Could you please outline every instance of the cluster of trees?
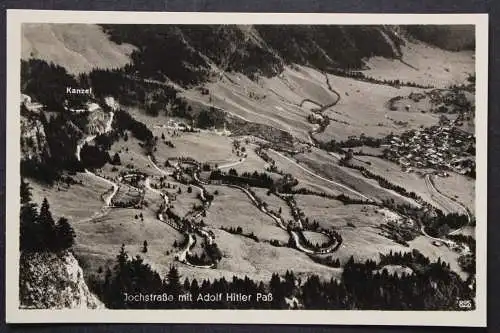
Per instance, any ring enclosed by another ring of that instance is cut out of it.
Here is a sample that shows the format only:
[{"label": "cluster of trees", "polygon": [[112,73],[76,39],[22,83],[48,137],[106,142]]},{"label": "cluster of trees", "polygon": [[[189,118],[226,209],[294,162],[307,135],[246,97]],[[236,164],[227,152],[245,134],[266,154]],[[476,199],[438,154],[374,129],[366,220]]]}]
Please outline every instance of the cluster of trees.
[{"label": "cluster of trees", "polygon": [[[108,308],[117,309],[148,308],[156,309],[164,308],[255,309],[286,309],[290,307],[284,298],[295,298],[304,309],[339,310],[460,310],[458,300],[471,300],[474,309],[474,292],[457,274],[450,270],[449,265],[439,260],[422,266],[411,274],[391,274],[380,264],[374,261],[356,262],[352,257],[346,262],[340,279],[322,280],[316,275],[308,276],[303,282],[291,270],[282,277],[274,273],[269,281],[255,281],[247,277],[243,278],[204,280],[200,282],[186,279],[182,282],[180,274],[175,266],[171,266],[164,279],[138,256],[130,259],[122,246],[115,267],[105,269],[102,275],[93,275],[90,279],[89,285],[105,304]],[[272,302],[258,302],[254,296],[249,302],[227,302],[225,295],[232,292],[250,294],[263,293],[272,293]],[[123,297],[125,293],[135,295],[139,293],[144,295],[168,293],[175,296],[173,301],[131,301]],[[224,294],[220,301],[210,302],[197,302],[198,294]],[[192,301],[179,301],[177,296],[186,293],[192,293]]]},{"label": "cluster of trees", "polygon": [[316,251],[326,248],[334,244],[336,244],[335,248],[332,250],[334,251],[338,249],[342,242],[342,238],[339,233],[338,234],[335,230],[331,237],[329,234],[329,239],[321,244],[314,242],[310,241],[307,237],[306,238],[302,231],[297,231],[297,233],[301,243],[302,244],[306,247]]},{"label": "cluster of trees", "polygon": [[339,268],[341,267],[341,263],[339,258],[336,258],[336,260],[333,256],[323,257],[315,255],[309,255],[309,256],[313,261],[323,265],[335,268]]},{"label": "cluster of trees", "polygon": [[328,71],[337,76],[347,77],[366,82],[377,84],[390,85],[388,86],[397,87],[405,86],[409,87],[427,89],[434,87],[430,85],[424,85],[413,82],[408,82],[402,81],[398,79],[393,80],[385,79],[379,79],[367,76],[367,75],[360,71],[355,71],[345,70],[336,68],[332,68]]},{"label": "cluster of trees", "polygon": [[221,230],[222,230],[232,234],[240,235],[251,239],[255,241],[255,242],[259,242],[259,240],[258,238],[253,232],[249,233],[244,233],[242,228],[239,226],[235,228],[233,227],[223,227],[222,225]]},{"label": "cluster of trees", "polygon": [[123,111],[115,112],[115,116],[114,118],[116,125],[117,130],[123,133],[127,130],[131,132],[135,138],[141,141],[148,142],[148,141],[155,142],[154,137],[151,131],[144,123],[138,121],[134,118],[127,112]]},{"label": "cluster of trees", "polygon": [[350,136],[347,140],[341,141],[336,141],[335,139],[325,142],[316,142],[320,147],[320,148],[324,150],[333,152],[344,153],[343,148],[351,148],[365,146],[376,148],[379,148],[381,144],[383,144],[387,139],[376,138],[368,136],[363,134],[358,137],[354,136]]},{"label": "cluster of trees", "polygon": [[185,99],[178,96],[176,89],[171,85],[164,83],[164,78],[158,81],[146,79],[147,75],[137,75],[142,74],[133,70],[132,66],[127,66],[123,69],[96,69],[87,74],[80,74],[79,78],[81,82],[85,82],[93,87],[93,91],[95,96],[101,99],[107,96],[116,96],[122,105],[127,105],[144,107],[147,114],[153,116],[158,116],[163,110],[166,114],[170,114],[183,116],[187,115],[187,111],[191,111],[190,107]]},{"label": "cluster of trees", "polygon": [[380,228],[384,233],[385,236],[400,244],[404,246],[409,247],[408,241],[415,239],[416,237],[420,235],[420,231],[413,227],[408,227],[400,224],[389,222],[380,226]]},{"label": "cluster of trees", "polygon": [[294,189],[286,193],[293,194],[313,195],[336,200],[341,201],[344,205],[353,204],[371,204],[373,203],[367,200],[359,199],[352,198],[343,194],[335,195],[330,194],[323,192],[319,192],[311,190],[307,188],[297,188],[299,189]]},{"label": "cluster of trees", "polygon": [[20,250],[31,252],[46,252],[44,251],[55,252],[65,250],[71,248],[74,243],[75,234],[73,229],[66,218],[62,217],[56,223],[50,210],[50,205],[45,197],[38,212],[36,204],[32,202],[32,197],[31,190],[28,183],[22,178],[20,190],[21,198],[20,221]]},{"label": "cluster of trees", "polygon": [[197,121],[197,125],[199,128],[206,129],[216,127],[214,128],[219,128],[223,126],[225,120],[225,116],[224,112],[219,109],[214,108],[213,106],[208,109],[204,109],[199,112],[196,119]]},{"label": "cluster of trees", "polygon": [[264,172],[260,173],[256,171],[253,173],[245,172],[239,175],[235,169],[231,168],[227,174],[219,170],[213,170],[208,178],[211,180],[218,180],[226,182],[230,184],[241,185],[247,185],[255,187],[270,188],[274,186],[274,181],[268,174]]},{"label": "cluster of trees", "polygon": [[46,143],[39,157],[27,158],[21,159],[21,174],[27,177],[33,178],[51,185],[60,178],[64,170],[74,173],[83,170],[82,166],[74,155],[78,140],[81,135],[80,131],[72,123],[72,115],[67,113],[59,113],[47,118],[41,114],[36,116],[41,122],[44,128]]},{"label": "cluster of trees", "polygon": [[[430,259],[426,257],[421,253],[415,249],[410,252],[393,252],[392,250],[387,254],[380,254],[380,258],[379,265],[381,267],[388,265],[398,265],[408,267],[415,271],[420,271],[425,270],[427,266],[431,264]],[[449,270],[449,263],[447,267]]]},{"label": "cluster of trees", "polygon": [[454,213],[445,214],[441,211],[437,211],[436,216],[426,222],[426,230],[428,234],[435,237],[439,237],[447,235],[451,230],[458,229],[468,224],[469,221],[468,216],[464,214]]},{"label": "cluster of trees", "polygon": [[66,87],[75,87],[88,88],[88,86],[81,86],[77,80],[71,75],[67,73],[63,67],[37,59],[31,59],[27,60],[21,60],[21,91],[29,96],[34,100],[44,105],[47,110],[54,111],[64,111],[64,101],[72,102],[70,106],[81,107],[88,98],[88,96],[76,94],[70,95],[66,95]]},{"label": "cluster of trees", "polygon": [[110,156],[108,152],[96,146],[85,144],[82,148],[80,154],[81,161],[82,167],[86,168],[91,170],[101,168],[107,163],[112,161]]},{"label": "cluster of trees", "polygon": [[188,262],[194,265],[216,265],[222,258],[222,253],[215,242],[210,244],[204,242],[204,251],[200,257],[196,254],[190,254],[189,252],[185,255]]}]

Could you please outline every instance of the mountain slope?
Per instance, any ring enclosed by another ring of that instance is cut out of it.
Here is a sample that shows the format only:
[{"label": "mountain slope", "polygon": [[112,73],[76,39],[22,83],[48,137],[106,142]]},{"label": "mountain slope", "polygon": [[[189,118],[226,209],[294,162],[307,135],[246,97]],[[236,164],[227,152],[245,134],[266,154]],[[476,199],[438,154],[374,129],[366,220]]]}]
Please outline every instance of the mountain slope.
[{"label": "mountain slope", "polygon": [[133,49],[132,46],[124,44],[118,45],[110,41],[108,37],[99,26],[86,24],[23,24],[22,29],[22,59],[26,60],[30,58],[35,58],[58,64],[66,68],[69,73],[74,74],[91,71],[96,68],[117,68],[122,67],[131,61],[129,56]]}]

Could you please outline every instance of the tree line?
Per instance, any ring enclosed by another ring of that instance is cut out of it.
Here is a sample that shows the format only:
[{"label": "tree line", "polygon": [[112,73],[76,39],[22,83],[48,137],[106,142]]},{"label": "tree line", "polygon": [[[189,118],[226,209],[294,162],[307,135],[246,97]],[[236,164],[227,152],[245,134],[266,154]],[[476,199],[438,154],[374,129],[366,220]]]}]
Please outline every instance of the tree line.
[{"label": "tree line", "polygon": [[21,196],[20,223],[20,250],[27,252],[56,252],[68,249],[72,247],[74,243],[75,235],[74,231],[69,222],[65,217],[61,217],[57,222],[53,218],[48,200],[45,197],[38,211],[36,204],[32,202],[32,198],[31,189],[28,183],[22,178],[20,190]]},{"label": "tree line", "polygon": [[[356,262],[353,257],[343,264],[343,271],[340,279],[321,280],[316,274],[301,278],[292,271],[288,271],[282,276],[275,273],[268,281],[256,281],[247,277],[241,278],[235,276],[231,279],[222,278],[212,280],[182,279],[177,268],[171,265],[164,278],[155,271],[138,256],[130,259],[123,245],[113,267],[109,267],[99,274],[91,274],[89,284],[91,288],[109,308],[116,309],[172,309],[181,308],[212,309],[283,309],[294,308],[330,310],[459,310],[458,299],[471,300],[474,309],[474,290],[455,273],[451,271],[448,264],[440,260],[433,262],[424,259],[405,256],[401,261],[398,254],[384,258],[384,263],[371,260]],[[225,295],[232,292],[248,294],[272,293],[272,302],[257,302],[254,296],[250,302],[227,302]],[[137,302],[128,300],[124,297],[125,293],[132,294],[158,294],[167,293],[175,296],[172,301]],[[384,266],[397,261],[414,268],[412,273],[390,274]],[[198,295],[205,295],[209,293],[214,294],[223,293],[223,299],[211,302],[197,301]],[[193,301],[179,301],[176,296],[191,292]]]}]

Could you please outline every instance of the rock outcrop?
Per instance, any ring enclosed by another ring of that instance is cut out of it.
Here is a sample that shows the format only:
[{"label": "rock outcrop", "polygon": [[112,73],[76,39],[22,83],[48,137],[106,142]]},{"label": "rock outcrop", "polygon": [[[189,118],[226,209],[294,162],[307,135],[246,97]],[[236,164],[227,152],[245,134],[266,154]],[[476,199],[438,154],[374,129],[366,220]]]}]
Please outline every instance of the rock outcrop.
[{"label": "rock outcrop", "polygon": [[65,251],[60,253],[22,253],[20,260],[20,298],[21,308],[36,309],[95,309],[104,308],[103,304],[95,295],[91,293],[83,277],[83,271],[78,262],[71,252]]}]

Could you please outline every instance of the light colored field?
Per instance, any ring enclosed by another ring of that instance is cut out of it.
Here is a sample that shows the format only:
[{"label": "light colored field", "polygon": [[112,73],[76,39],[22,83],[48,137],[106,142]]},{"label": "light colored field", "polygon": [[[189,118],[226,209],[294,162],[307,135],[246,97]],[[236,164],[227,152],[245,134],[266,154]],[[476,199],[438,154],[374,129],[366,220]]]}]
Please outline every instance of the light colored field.
[{"label": "light colored field", "polygon": [[219,193],[215,198],[210,207],[204,220],[206,224],[216,228],[224,227],[229,228],[236,228],[240,226],[245,234],[253,232],[260,240],[270,240],[274,239],[287,243],[289,238],[288,233],[277,226],[275,221],[252,204],[248,196],[240,190],[223,186],[205,186],[210,193],[218,189]]},{"label": "light colored field", "polygon": [[261,188],[252,188],[252,189],[258,197],[268,204],[268,209],[278,214],[278,212],[281,207],[281,217],[287,222],[291,220],[293,221],[293,217],[291,214],[290,209],[283,199],[281,199],[275,195],[271,194],[272,195],[267,195],[268,190]]},{"label": "light colored field", "polygon": [[[197,197],[198,193],[199,195],[199,190],[192,186],[192,192],[188,194],[188,186],[174,181],[169,180],[168,183],[176,185],[176,189],[163,189],[164,192],[175,193],[176,199],[170,202],[174,205],[173,211],[181,217],[183,217],[192,210],[194,205],[202,205],[201,201]],[[178,188],[181,188],[181,194],[178,194]]]},{"label": "light colored field", "polygon": [[176,148],[170,148],[161,141],[161,134],[165,131],[160,128],[155,128],[152,133],[159,137],[155,154],[156,158],[162,162],[168,158],[188,156],[200,162],[216,163],[220,164],[238,161],[239,157],[232,153],[232,139],[228,137],[209,132],[195,133],[182,133],[177,137],[170,137],[165,133],[166,139],[171,141]]},{"label": "light colored field", "polygon": [[[126,142],[121,138],[114,143],[112,145],[109,151],[110,156],[113,157],[115,153],[119,153],[121,165],[115,166],[119,171],[123,170],[129,172],[133,170],[143,172],[149,174],[155,174],[155,170],[149,160],[144,149],[139,144],[142,142],[135,138],[128,132],[128,139]],[[116,177],[119,173],[111,171],[113,165],[107,164],[99,171],[108,176]],[[134,169],[129,169],[125,167],[129,164],[133,165]]]},{"label": "light colored field", "polygon": [[333,195],[338,195],[342,193],[342,189],[337,187],[306,172],[295,164],[291,163],[280,155],[273,151],[269,150],[267,152],[270,157],[275,161],[278,168],[279,169],[291,174],[299,181],[297,188],[303,187],[308,188],[315,191],[324,192]]},{"label": "light colored field", "polygon": [[409,252],[413,249],[419,250],[423,255],[427,257],[432,261],[437,261],[439,257],[443,261],[444,261],[450,264],[451,269],[459,274],[463,279],[467,278],[467,274],[463,272],[458,263],[459,254],[445,246],[436,247],[432,244],[433,240],[423,236],[420,236],[413,240],[409,242],[411,248],[407,248]]},{"label": "light colored field", "polygon": [[[356,156],[356,159],[352,162],[366,168],[375,174],[384,177],[392,183],[401,186],[410,192],[414,192],[423,198],[427,202],[446,212],[450,211],[456,211],[460,208],[455,205],[445,204],[440,200],[436,200],[434,195],[427,186],[423,175],[418,174],[415,172],[408,173],[401,171],[401,167],[395,163],[380,158],[368,156]],[[371,166],[359,161],[370,162]],[[435,177],[432,179],[440,178],[442,177]]]},{"label": "light colored field", "polygon": [[[381,235],[378,226],[386,221],[386,215],[376,207],[360,205],[340,205],[334,200],[321,199],[314,196],[297,195],[296,200],[299,206],[310,219],[316,219],[321,226],[326,227],[334,227],[340,234],[343,240],[342,244],[338,250],[330,256],[334,258],[339,258],[342,263],[346,262],[352,254],[356,260],[365,260],[369,259],[379,261],[379,253],[388,253],[392,250],[393,252],[397,251],[408,252],[413,249],[417,249],[433,261],[437,260],[440,256],[442,260],[450,263],[451,268],[463,277],[465,276],[458,265],[457,260],[459,255],[445,246],[437,247],[432,244],[433,240],[422,236],[418,237],[412,241],[408,242],[410,246],[404,247]],[[354,226],[348,226],[347,223]]]},{"label": "light colored field", "polygon": [[366,146],[360,146],[362,147],[358,147],[352,148],[354,152],[357,152],[363,154],[379,155],[382,154],[383,150],[383,148],[377,148]]},{"label": "light colored field", "polygon": [[[391,132],[398,133],[413,128],[417,128],[421,125],[428,126],[435,124],[438,120],[437,116],[429,113],[424,114],[420,113],[409,113],[405,111],[390,111],[387,102],[392,98],[398,96],[406,96],[413,92],[418,92],[423,90],[417,88],[401,87],[400,89],[385,85],[375,84],[338,76],[329,75],[331,86],[340,93],[341,99],[334,107],[329,109],[325,112],[331,119],[330,123],[324,132],[314,136],[321,141],[327,141],[334,139],[341,141],[346,139],[352,135],[358,136],[363,133],[368,136],[377,137],[385,136]],[[408,126],[396,125],[396,121],[408,122]]]},{"label": "light colored field", "polygon": [[338,97],[328,90],[324,76],[319,72],[299,66],[297,69],[285,68],[284,72],[278,76],[271,78],[260,78],[257,83],[240,74],[228,73],[220,80],[206,85],[210,92],[209,95],[204,96],[194,89],[183,92],[184,96],[190,100],[196,101],[208,105],[213,105],[248,121],[269,125],[286,131],[303,140],[308,140],[307,132],[313,127],[305,120],[310,111],[310,105],[299,106],[304,99],[310,99],[321,104],[332,104]]},{"label": "light colored field", "polygon": [[[405,111],[409,114],[416,112],[428,112],[435,107],[431,101],[430,97],[426,96],[426,97],[418,101],[418,102],[413,100],[407,96],[404,96],[403,98],[397,101],[393,102],[393,107],[397,109],[397,111]],[[410,109],[406,110],[407,106]]]},{"label": "light colored field", "polygon": [[96,68],[119,68],[124,66],[130,62],[130,55],[134,49],[132,45],[124,44],[119,45],[110,41],[108,37],[99,26],[88,24],[52,24],[24,23],[22,27],[22,59],[36,58],[55,63],[66,68],[69,73],[76,74],[83,72],[88,72]]},{"label": "light colored field", "polygon": [[323,234],[318,232],[308,231],[304,231],[303,233],[306,239],[312,243],[313,244],[317,244],[320,246],[324,243],[329,241],[329,237]]},{"label": "light colored field", "polygon": [[416,69],[410,67],[397,60],[393,60],[381,57],[374,57],[368,60],[369,70],[364,71],[366,75],[377,78],[386,79],[398,79],[404,81],[409,81],[427,85],[433,85],[437,87],[443,88],[453,84],[462,84],[466,79],[468,74],[475,72],[474,63],[474,51],[468,51],[454,52],[448,51],[422,43],[417,43],[406,41],[406,45],[401,46],[403,53],[403,60],[408,63]]},{"label": "light colored field", "polygon": [[233,167],[240,175],[244,172],[249,172],[253,173],[255,171],[263,172],[268,164],[256,154],[254,150],[257,145],[251,144],[246,145],[244,144],[246,151],[247,156],[243,162]]},{"label": "light colored field", "polygon": [[456,235],[460,234],[466,236],[470,236],[474,238],[475,240],[476,236],[475,226],[467,226],[462,228],[461,228],[459,232],[455,233]]},{"label": "light colored field", "polygon": [[246,276],[257,281],[269,281],[273,273],[284,275],[287,270],[293,270],[294,274],[304,280],[313,273],[319,275],[322,280],[328,280],[331,278],[339,278],[342,270],[339,268],[330,268],[326,266],[314,263],[307,255],[299,251],[285,247],[274,247],[267,243],[257,243],[250,239],[222,231],[214,229],[217,243],[223,255],[223,257],[216,269],[200,269],[178,264],[179,271],[182,278],[188,277],[190,279],[194,278],[199,279],[213,279],[223,277],[227,279],[232,279],[233,274],[243,279]]},{"label": "light colored field", "polygon": [[[173,247],[174,241],[180,242],[184,239],[182,235],[169,226],[158,221],[151,210],[119,209],[113,209],[107,216],[98,220],[73,225],[77,236],[75,250],[79,257],[83,257],[86,262],[91,266],[93,271],[101,265],[113,261],[113,266],[116,262],[115,259],[120,249],[121,244],[125,244],[127,253],[134,257],[138,254],[150,263],[173,262],[176,250]],[[148,243],[148,253],[142,253],[142,247],[145,239]],[[142,212],[144,216],[144,221],[134,219],[134,215]]]},{"label": "light colored field", "polygon": [[[82,259],[86,267],[85,273],[95,272],[99,266],[114,266],[116,257],[122,244],[126,245],[127,252],[133,256],[139,254],[149,262],[153,263],[165,261],[170,262],[174,261],[173,243],[182,241],[183,236],[172,228],[156,219],[155,212],[160,202],[159,198],[145,196],[150,205],[147,209],[140,210],[136,209],[110,209],[108,215],[92,220],[88,218],[101,209],[103,202],[99,196],[108,189],[106,184],[91,176],[84,174],[78,174],[74,179],[81,179],[86,182],[86,186],[73,185],[69,191],[59,191],[55,188],[47,188],[33,183],[33,199],[37,202],[45,197],[49,200],[50,208],[55,220],[63,216],[68,218],[75,231],[76,239],[74,249],[79,259]],[[145,239],[149,244],[147,253],[142,253],[142,245]],[[135,215],[143,214],[144,220],[135,219]],[[166,255],[167,250],[170,254]]]},{"label": "light colored field", "polygon": [[378,212],[378,207],[366,205],[345,205],[339,201],[312,195],[294,195],[298,206],[304,213],[306,217],[308,217],[310,222],[316,220],[322,227],[327,228],[334,227],[337,229],[342,229],[346,228],[350,229],[354,227],[357,228],[375,227],[385,223],[384,215]]},{"label": "light colored field", "polygon": [[101,181],[96,178],[86,174],[81,173],[71,177],[78,181],[82,180],[84,185],[72,185],[68,190],[61,186],[59,192],[56,186],[52,188],[29,180],[32,191],[32,196],[33,202],[37,203],[39,208],[45,196],[48,199],[51,211],[55,219],[62,216],[66,217],[72,223],[89,217],[95,212],[101,209],[104,204],[101,195],[111,189],[110,185]]},{"label": "light colored field", "polygon": [[[398,203],[408,203],[417,206],[418,204],[413,200],[403,196],[391,190],[383,188],[374,180],[370,180],[364,177],[359,171],[350,169],[346,167],[339,166],[337,158],[321,150],[313,149],[310,153],[298,154],[294,157],[310,169],[327,178],[342,184],[344,184],[368,197],[378,201],[386,199],[393,199]],[[353,192],[343,189],[342,192],[351,197],[357,197]]]},{"label": "light colored field", "polygon": [[475,212],[475,183],[474,179],[461,175],[454,173],[450,173],[448,177],[434,177],[432,178],[437,189],[446,196],[453,199],[466,207],[474,214]]},{"label": "light colored field", "polygon": [[378,270],[376,271],[381,274],[384,269],[387,270],[388,274],[391,275],[397,274],[398,276],[402,276],[403,274],[410,275],[414,272],[413,271],[411,268],[399,265],[386,265]]}]

